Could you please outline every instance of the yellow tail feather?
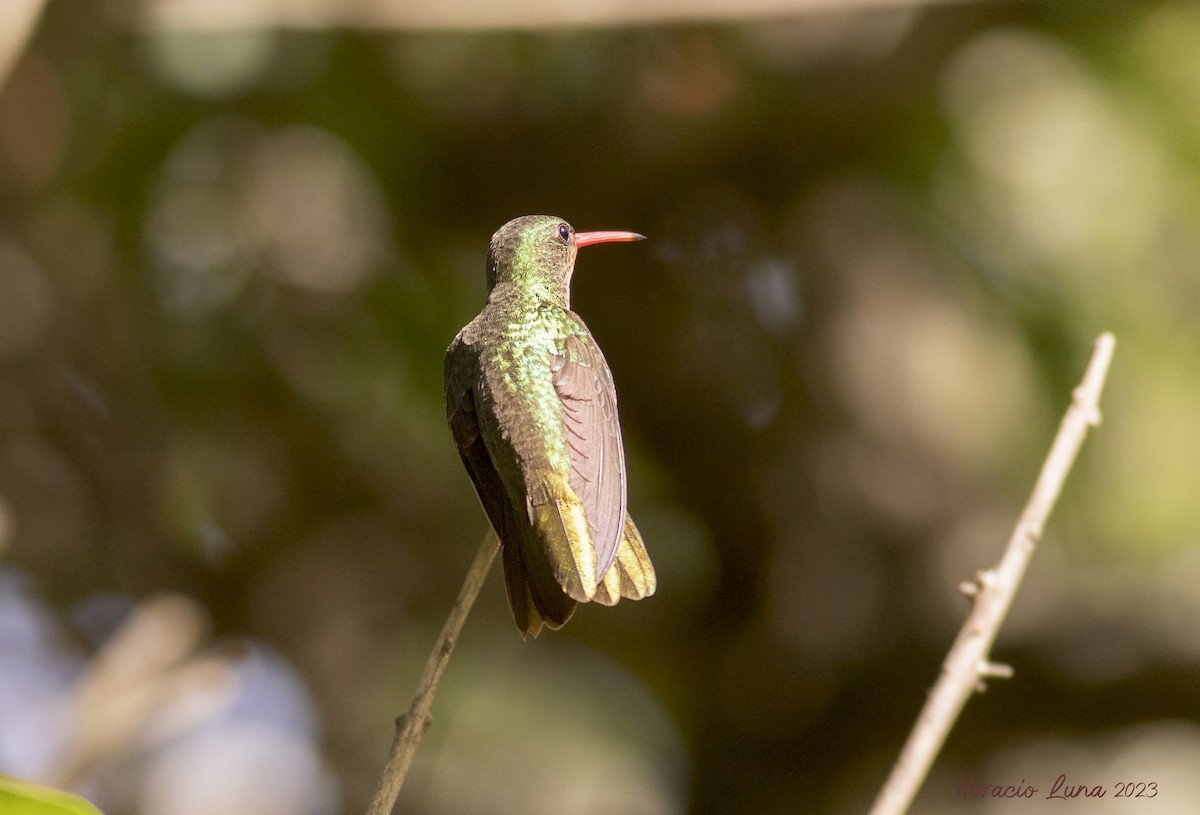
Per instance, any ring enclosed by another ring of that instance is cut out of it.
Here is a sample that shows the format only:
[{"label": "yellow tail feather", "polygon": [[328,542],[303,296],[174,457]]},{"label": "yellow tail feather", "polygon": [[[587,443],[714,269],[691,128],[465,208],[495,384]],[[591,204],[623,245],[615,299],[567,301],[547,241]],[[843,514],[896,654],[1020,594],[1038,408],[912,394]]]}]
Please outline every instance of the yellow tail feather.
[{"label": "yellow tail feather", "polygon": [[565,593],[578,602],[589,602],[597,591],[597,559],[583,506],[577,496],[568,488],[551,497],[549,502],[531,507],[533,524],[555,577]]},{"label": "yellow tail feather", "polygon": [[653,594],[656,589],[656,575],[641,536],[628,513],[614,562],[598,586],[593,600],[607,606],[615,605],[621,597],[633,600],[640,600]]}]

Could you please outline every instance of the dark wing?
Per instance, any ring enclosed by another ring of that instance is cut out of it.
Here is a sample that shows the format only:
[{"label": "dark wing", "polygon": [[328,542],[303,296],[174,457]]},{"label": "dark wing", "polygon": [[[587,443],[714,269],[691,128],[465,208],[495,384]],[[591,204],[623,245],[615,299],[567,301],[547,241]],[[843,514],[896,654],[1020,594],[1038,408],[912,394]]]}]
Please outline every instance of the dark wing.
[{"label": "dark wing", "polygon": [[626,513],[626,478],[624,456],[616,404],[616,393],[611,373],[598,346],[588,333],[567,335],[563,354],[552,359],[553,382],[562,405],[564,422],[571,463],[569,483],[583,505],[596,555],[596,576],[601,581],[616,557]]},{"label": "dark wing", "polygon": [[444,390],[448,423],[464,465],[474,484],[488,518],[503,543],[510,534],[506,508],[508,502],[502,482],[488,454],[480,433],[474,398],[474,387],[477,380],[478,358],[473,348],[462,340],[460,334],[448,348],[444,360]]}]

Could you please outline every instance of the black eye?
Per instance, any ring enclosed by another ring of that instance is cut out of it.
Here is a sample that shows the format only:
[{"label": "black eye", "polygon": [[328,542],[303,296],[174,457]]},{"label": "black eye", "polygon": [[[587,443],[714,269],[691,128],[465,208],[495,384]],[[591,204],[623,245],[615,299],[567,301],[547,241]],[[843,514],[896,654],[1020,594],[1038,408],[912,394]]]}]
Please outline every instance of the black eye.
[{"label": "black eye", "polygon": [[561,240],[566,244],[570,244],[571,234],[571,227],[565,223],[560,223],[558,227],[558,234]]}]

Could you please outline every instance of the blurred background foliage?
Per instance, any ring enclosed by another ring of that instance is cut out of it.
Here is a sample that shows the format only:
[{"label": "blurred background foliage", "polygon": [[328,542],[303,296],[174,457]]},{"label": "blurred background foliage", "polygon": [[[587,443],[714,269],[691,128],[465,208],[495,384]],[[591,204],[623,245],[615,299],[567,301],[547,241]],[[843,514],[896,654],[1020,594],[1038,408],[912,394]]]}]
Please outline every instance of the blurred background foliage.
[{"label": "blurred background foliage", "polygon": [[609,610],[584,606],[565,630],[522,643],[493,574],[468,624],[401,806],[408,813],[770,813],[863,811],[882,781],[967,610],[956,586],[999,557],[1097,334],[1111,328],[1119,338],[1100,431],[1089,440],[994,653],[1017,673],[970,703],[915,808],[924,813],[962,812],[953,790],[966,773],[978,783],[1157,781],[1156,813],[1200,809],[1200,547],[1200,319],[1200,3],[882,5],[720,21],[588,28],[474,31],[232,25],[203,32],[155,24],[155,4],[48,3],[0,91],[0,772],[85,792],[109,814],[349,813],[364,810],[393,729],[486,524],[443,423],[441,353],[484,300],[483,257],[491,231],[515,215],[550,211],[585,229],[636,229],[650,241],[583,253],[573,296],[615,370],[629,459],[631,505],[660,573],[657,596]]}]

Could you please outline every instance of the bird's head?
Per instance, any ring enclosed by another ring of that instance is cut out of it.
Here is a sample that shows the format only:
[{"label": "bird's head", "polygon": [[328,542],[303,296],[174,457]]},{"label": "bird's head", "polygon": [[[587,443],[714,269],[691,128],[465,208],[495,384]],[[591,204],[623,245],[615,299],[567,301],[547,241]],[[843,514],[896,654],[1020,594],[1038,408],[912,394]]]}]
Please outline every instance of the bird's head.
[{"label": "bird's head", "polygon": [[487,257],[487,283],[489,295],[497,292],[526,294],[568,307],[570,284],[578,248],[596,243],[634,241],[645,239],[641,234],[623,231],[577,232],[564,219],[547,215],[532,215],[517,218],[504,225],[492,236]]}]

